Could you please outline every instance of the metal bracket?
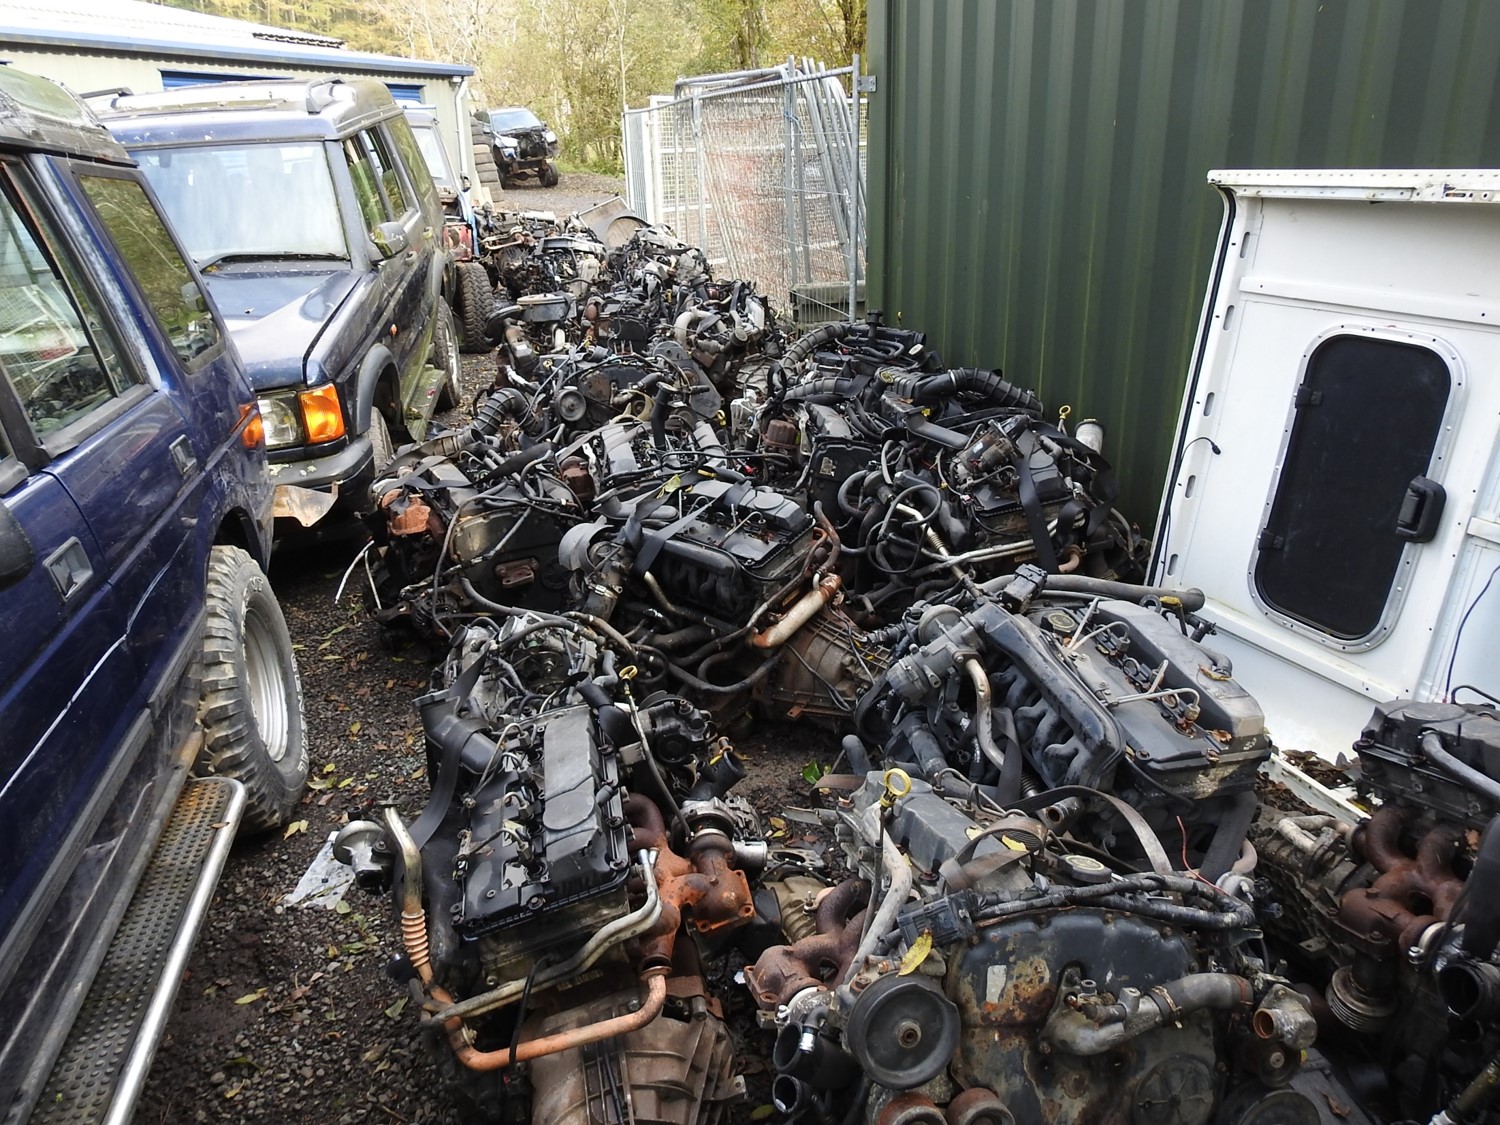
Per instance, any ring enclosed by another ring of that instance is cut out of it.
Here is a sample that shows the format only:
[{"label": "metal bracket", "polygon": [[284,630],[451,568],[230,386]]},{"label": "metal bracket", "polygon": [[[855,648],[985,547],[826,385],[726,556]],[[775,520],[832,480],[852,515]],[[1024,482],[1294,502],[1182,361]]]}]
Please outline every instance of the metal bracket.
[{"label": "metal bracket", "polygon": [[856,92],[871,94],[876,92],[877,88],[877,76],[873,75],[856,76],[855,85]]}]

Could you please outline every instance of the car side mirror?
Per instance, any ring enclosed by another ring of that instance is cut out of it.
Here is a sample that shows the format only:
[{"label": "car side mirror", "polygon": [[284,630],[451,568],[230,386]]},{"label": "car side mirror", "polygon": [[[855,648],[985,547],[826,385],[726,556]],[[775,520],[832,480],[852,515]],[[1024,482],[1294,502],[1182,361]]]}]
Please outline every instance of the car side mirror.
[{"label": "car side mirror", "polygon": [[408,241],[404,227],[400,222],[390,221],[379,224],[372,234],[372,240],[379,255],[384,259],[389,259],[408,250]]},{"label": "car side mirror", "polygon": [[7,505],[0,503],[0,589],[11,586],[26,576],[35,564],[35,553],[29,537]]}]

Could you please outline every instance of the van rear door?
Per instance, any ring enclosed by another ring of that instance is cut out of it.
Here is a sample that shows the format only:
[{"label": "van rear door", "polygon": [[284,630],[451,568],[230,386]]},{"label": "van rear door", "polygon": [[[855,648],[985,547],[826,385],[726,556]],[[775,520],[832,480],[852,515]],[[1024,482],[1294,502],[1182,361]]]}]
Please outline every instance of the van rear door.
[{"label": "van rear door", "polygon": [[1338,171],[1211,172],[1226,204],[1224,220],[1160,517],[1152,572],[1157,581],[1202,587],[1219,634],[1210,642],[1233,660],[1236,677],[1260,699],[1279,745],[1333,754],[1348,748],[1377,702],[1399,697],[1435,700],[1466,689],[1500,695],[1500,641],[1491,625],[1500,610],[1500,591],[1486,585],[1500,565],[1500,471],[1495,452],[1500,405],[1500,173],[1479,171]]}]

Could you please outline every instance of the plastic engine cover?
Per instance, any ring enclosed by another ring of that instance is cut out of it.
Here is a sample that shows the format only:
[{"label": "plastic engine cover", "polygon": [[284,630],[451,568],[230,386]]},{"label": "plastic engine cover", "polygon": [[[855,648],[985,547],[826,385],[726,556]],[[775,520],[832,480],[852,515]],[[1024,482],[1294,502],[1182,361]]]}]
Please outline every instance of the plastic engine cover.
[{"label": "plastic engine cover", "polygon": [[460,851],[458,870],[462,887],[461,910],[454,927],[468,937],[488,933],[542,913],[608,893],[625,880],[629,866],[626,830],[620,795],[618,757],[612,752],[602,753],[595,735],[591,708],[579,706],[550,713],[523,731],[520,737],[529,760],[528,769],[499,770],[477,793],[469,822],[469,854]]}]

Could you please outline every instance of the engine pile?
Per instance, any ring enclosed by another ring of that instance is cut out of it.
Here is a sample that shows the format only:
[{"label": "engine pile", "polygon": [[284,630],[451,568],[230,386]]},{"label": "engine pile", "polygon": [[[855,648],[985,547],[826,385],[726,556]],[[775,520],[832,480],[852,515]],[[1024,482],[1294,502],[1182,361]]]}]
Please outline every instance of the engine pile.
[{"label": "engine pile", "polygon": [[1493,1121],[1494,1090],[1500,1079],[1500,910],[1489,897],[1500,878],[1500,834],[1493,827],[1500,808],[1500,722],[1494,705],[1423,704],[1399,701],[1378,708],[1355,746],[1357,791],[1374,812],[1357,823],[1326,813],[1263,808],[1252,830],[1265,882],[1267,933],[1286,949],[1318,1020],[1320,1039],[1346,1063],[1349,1087],[1378,1120]]},{"label": "engine pile", "polygon": [[[1272,752],[1260,709],[1209,646],[1201,592],[1140,586],[1145,545],[1120,513],[1098,423],[1076,424],[994,371],[947,367],[923,334],[881,322],[829,325],[793,339],[751,282],[715,280],[702,253],[636,220],[626,235],[517,228],[501,279],[512,300],[492,320],[498,371],[467,426],[404,449],[373,484],[367,603],[381,623],[447,650],[420,708],[433,782],[426,808],[408,825],[393,808],[346,827],[337,846],[367,888],[394,891],[405,951],[397,965],[452,1076],[485,1118],[537,1122],[717,1122],[745,1092],[735,1059],[753,1049],[726,1014],[756,1010],[773,1077],[769,1095],[784,1119],[888,1125],[1031,1125],[1044,1122],[1225,1125],[1355,1120],[1354,1094],[1388,1121],[1432,1115],[1493,1069],[1500,998],[1499,927],[1462,890],[1498,859],[1463,835],[1488,825],[1492,799],[1421,774],[1415,731],[1451,726],[1468,769],[1497,746],[1469,720],[1391,710],[1361,742],[1366,789],[1382,808],[1363,828],[1258,807],[1256,773]],[[817,818],[847,861],[847,878],[821,878],[769,847],[756,810],[732,792],[744,769],[723,732],[773,718],[819,723],[843,764],[819,782]]]}]

